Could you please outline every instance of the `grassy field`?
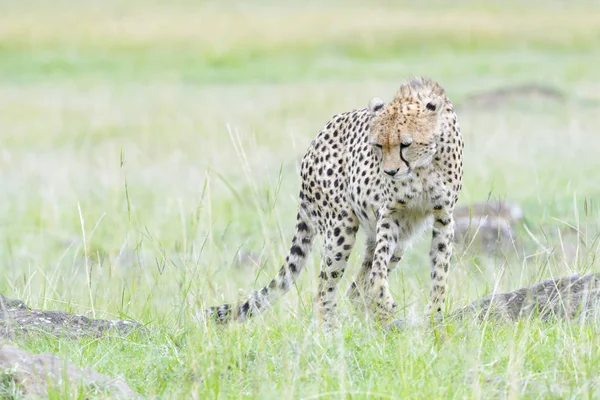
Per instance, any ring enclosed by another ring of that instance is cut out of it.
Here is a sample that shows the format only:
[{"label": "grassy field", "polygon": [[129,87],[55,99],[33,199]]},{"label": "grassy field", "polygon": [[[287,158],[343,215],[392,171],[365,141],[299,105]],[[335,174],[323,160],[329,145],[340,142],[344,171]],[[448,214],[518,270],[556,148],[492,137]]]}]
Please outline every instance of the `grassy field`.
[{"label": "grassy field", "polygon": [[[317,251],[296,288],[270,310],[246,324],[217,329],[195,322],[197,308],[234,300],[269,281],[284,258],[292,235],[299,184],[297,162],[313,137],[334,113],[366,106],[372,97],[391,98],[404,78],[425,74],[441,82],[457,106],[466,146],[462,205],[494,198],[514,200],[524,208],[528,226],[519,229],[518,245],[489,256],[473,251],[457,251],[449,281],[449,310],[495,291],[511,290],[547,277],[598,270],[600,138],[598,134],[600,103],[600,7],[594,2],[431,2],[416,6],[408,2],[245,2],[148,2],[0,1],[0,292],[40,308],[65,310],[105,318],[131,318],[147,324],[148,335],[78,341],[46,337],[19,340],[18,345],[33,352],[52,352],[108,375],[121,377],[147,398],[600,398],[600,339],[598,326],[527,321],[514,325],[455,323],[441,330],[417,329],[390,335],[362,320],[342,298],[343,330],[327,337],[314,326],[312,304],[318,270]],[[425,308],[428,290],[427,238],[422,238],[390,281],[402,316],[418,316]],[[546,85],[564,93],[564,98],[519,97],[486,107],[467,101],[471,95],[522,84]],[[260,254],[263,264],[237,266],[240,251]],[[363,248],[358,246],[342,284],[344,290],[356,268]]]}]

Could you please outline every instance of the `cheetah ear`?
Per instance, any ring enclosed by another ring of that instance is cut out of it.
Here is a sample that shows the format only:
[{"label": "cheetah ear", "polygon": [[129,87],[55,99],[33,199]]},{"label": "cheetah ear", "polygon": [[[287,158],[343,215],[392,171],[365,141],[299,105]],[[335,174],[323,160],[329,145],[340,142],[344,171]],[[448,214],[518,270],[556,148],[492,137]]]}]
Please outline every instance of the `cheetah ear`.
[{"label": "cheetah ear", "polygon": [[379,98],[375,97],[370,101],[368,106],[369,110],[373,115],[377,115],[383,111],[385,103]]},{"label": "cheetah ear", "polygon": [[428,99],[424,99],[425,107],[426,109],[430,114],[439,115],[443,109],[444,103],[444,98],[440,96],[435,96],[435,95]]}]

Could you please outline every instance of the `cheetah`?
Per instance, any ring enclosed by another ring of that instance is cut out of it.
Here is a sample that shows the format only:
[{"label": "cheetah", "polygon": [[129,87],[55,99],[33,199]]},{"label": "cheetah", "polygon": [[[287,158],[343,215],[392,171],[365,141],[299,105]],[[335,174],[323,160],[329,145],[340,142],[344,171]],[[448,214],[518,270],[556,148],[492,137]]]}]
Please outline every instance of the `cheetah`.
[{"label": "cheetah", "polygon": [[336,290],[346,268],[360,226],[366,232],[366,251],[358,273],[346,292],[353,303],[366,305],[379,322],[389,321],[398,307],[389,290],[388,276],[396,267],[411,241],[433,224],[430,252],[431,270],[430,298],[426,311],[428,316],[442,315],[453,242],[453,211],[462,187],[462,163],[463,143],[454,107],[441,86],[428,78],[416,77],[403,84],[394,98],[387,104],[377,98],[371,100],[368,107],[335,115],[311,143],[301,163],[301,186],[295,233],[286,259],[278,274],[269,284],[234,306],[226,304],[204,310],[207,316],[221,323],[244,320],[266,307],[292,287],[305,265],[315,236],[321,234],[323,241],[318,290],[315,300],[318,319],[325,326],[335,326]]}]

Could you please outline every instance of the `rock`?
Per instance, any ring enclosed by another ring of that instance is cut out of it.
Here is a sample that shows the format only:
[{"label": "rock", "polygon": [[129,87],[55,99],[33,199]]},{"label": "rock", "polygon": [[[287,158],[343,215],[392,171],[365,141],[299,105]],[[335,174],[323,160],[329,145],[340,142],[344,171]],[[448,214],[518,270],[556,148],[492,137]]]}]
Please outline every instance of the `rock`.
[{"label": "rock", "polygon": [[466,249],[476,249],[488,253],[492,253],[510,246],[514,240],[514,225],[523,219],[523,213],[522,208],[512,202],[492,200],[484,203],[477,203],[466,206],[458,207],[454,210],[455,230],[455,241],[460,244]]},{"label": "rock", "polygon": [[261,255],[251,251],[239,250],[236,258],[234,261],[234,265],[236,268],[245,269],[247,268],[251,269],[255,269],[259,268],[263,264],[263,260]]},{"label": "rock", "polygon": [[34,397],[48,398],[50,389],[54,388],[64,396],[66,387],[71,398],[90,398],[94,397],[126,399],[138,397],[138,394],[120,379],[114,379],[92,370],[81,368],[69,361],[63,360],[53,354],[32,354],[12,346],[4,344],[0,346],[0,395],[8,392],[9,398]]},{"label": "rock", "polygon": [[0,310],[8,309],[23,308],[27,308],[27,307],[22,301],[13,299],[9,299],[4,296],[0,293]]},{"label": "rock", "polygon": [[[600,273],[591,273],[584,275],[575,275],[559,278],[550,278],[530,286],[510,292],[491,295],[478,300],[452,313],[445,318],[449,320],[458,320],[469,318],[478,320],[491,319],[505,321],[515,321],[522,318],[560,319],[571,320],[581,318],[587,320],[596,320],[600,311]],[[416,322],[412,320],[397,320],[388,325],[387,329],[403,329],[421,324],[423,320]]]},{"label": "rock", "polygon": [[141,324],[128,320],[113,320],[91,319],[83,316],[60,311],[48,311],[31,309],[19,300],[12,300],[0,295],[0,337],[11,338],[16,335],[42,333],[75,338],[86,336],[100,337],[109,333],[121,335],[126,335],[135,330],[141,329]]},{"label": "rock", "polygon": [[480,252],[492,254],[508,247],[514,239],[515,235],[514,231],[509,222],[504,219],[486,216],[481,217],[475,217],[471,219],[458,219],[455,223],[455,241],[465,249],[474,252]]},{"label": "rock", "polygon": [[485,202],[475,203],[465,206],[455,207],[454,214],[455,219],[468,218],[471,216],[479,216],[477,217],[488,216],[504,219],[511,223],[517,222],[523,219],[523,210],[519,205],[513,202],[502,200],[490,200]]},{"label": "rock", "polygon": [[565,94],[556,88],[549,86],[534,84],[525,84],[525,85],[503,88],[495,90],[486,91],[469,96],[461,104],[460,108],[485,108],[496,107],[510,102],[515,99],[522,99],[526,98],[531,101],[533,99],[543,100],[545,99],[560,102],[566,99]]},{"label": "rock", "polygon": [[515,321],[521,318],[526,318],[534,316],[544,319],[556,319],[595,318],[600,306],[600,274],[591,273],[584,275],[572,275],[567,277],[547,279],[536,284],[510,292],[491,295],[474,302],[452,314],[456,318],[462,318],[469,316],[481,319],[485,317]]}]

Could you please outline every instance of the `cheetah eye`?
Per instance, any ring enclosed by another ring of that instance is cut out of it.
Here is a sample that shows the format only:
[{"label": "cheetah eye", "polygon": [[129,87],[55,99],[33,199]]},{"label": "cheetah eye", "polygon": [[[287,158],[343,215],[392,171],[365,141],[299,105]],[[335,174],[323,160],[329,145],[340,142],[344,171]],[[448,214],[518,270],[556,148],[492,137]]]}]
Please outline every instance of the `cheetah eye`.
[{"label": "cheetah eye", "polygon": [[400,148],[401,146],[401,150],[402,150],[411,146],[412,142],[412,141],[408,142],[405,142],[401,143]]},{"label": "cheetah eye", "polygon": [[379,149],[382,149],[382,145],[377,143],[373,143],[373,146]]}]

